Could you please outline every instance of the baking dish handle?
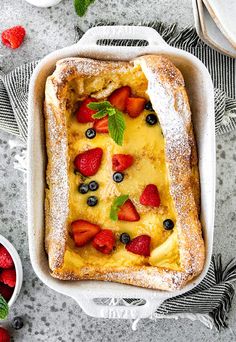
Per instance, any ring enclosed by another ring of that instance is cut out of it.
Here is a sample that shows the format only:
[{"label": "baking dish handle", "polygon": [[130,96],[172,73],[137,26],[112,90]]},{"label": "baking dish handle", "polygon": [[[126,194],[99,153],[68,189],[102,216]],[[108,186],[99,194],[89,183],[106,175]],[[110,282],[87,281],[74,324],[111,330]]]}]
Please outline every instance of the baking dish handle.
[{"label": "baking dish handle", "polygon": [[[143,26],[121,26],[99,26],[88,29],[79,41],[78,41],[77,45],[80,46],[84,45],[84,44],[92,46],[96,46],[98,40],[109,39],[109,40],[114,39],[139,40],[143,40],[147,41],[149,46],[168,46],[168,45],[159,34],[157,31],[152,28]],[[121,48],[127,48],[127,46],[118,46]],[[137,46],[132,47],[137,49]]]},{"label": "baking dish handle", "polygon": [[117,306],[102,304],[95,303],[93,297],[82,295],[74,296],[74,298],[78,303],[82,309],[86,314],[90,316],[99,318],[122,319],[134,319],[147,318],[153,315],[157,309],[165,299],[150,298],[146,299],[146,304],[138,306],[133,305],[121,306]]}]

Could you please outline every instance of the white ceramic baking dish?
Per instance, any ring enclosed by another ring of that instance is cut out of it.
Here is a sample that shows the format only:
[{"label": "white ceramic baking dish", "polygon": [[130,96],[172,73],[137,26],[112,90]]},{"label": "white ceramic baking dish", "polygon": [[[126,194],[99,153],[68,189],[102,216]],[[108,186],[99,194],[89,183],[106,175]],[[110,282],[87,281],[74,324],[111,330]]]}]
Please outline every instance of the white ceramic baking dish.
[{"label": "white ceramic baking dish", "polygon": [[[30,84],[29,92],[28,175],[28,226],[30,255],[33,268],[40,279],[49,287],[76,300],[81,307],[87,314],[95,317],[112,318],[130,318],[135,319],[149,317],[164,300],[192,289],[202,280],[208,270],[212,251],[214,219],[215,185],[215,136],[214,113],[214,98],[212,81],[206,68],[196,57],[184,51],[168,46],[157,32],[153,28],[129,26],[119,26],[107,27],[103,26],[89,29],[78,43],[54,52],[45,57],[38,65],[34,72]],[[168,56],[181,71],[184,76],[188,93],[190,99],[198,148],[201,185],[201,221],[203,226],[206,249],[206,260],[202,274],[189,283],[181,291],[171,292],[172,293],[130,286],[116,283],[93,281],[62,281],[52,278],[49,273],[48,261],[44,248],[44,195],[46,158],[44,128],[44,117],[43,113],[44,89],[46,79],[54,70],[56,61],[65,57],[80,56],[106,60],[128,60],[144,54],[162,54]],[[114,306],[100,305],[94,302],[94,298],[102,298],[144,298],[147,304],[141,306]],[[97,45],[97,40],[104,39],[140,39],[148,41],[148,45],[144,47],[102,46]]]}]

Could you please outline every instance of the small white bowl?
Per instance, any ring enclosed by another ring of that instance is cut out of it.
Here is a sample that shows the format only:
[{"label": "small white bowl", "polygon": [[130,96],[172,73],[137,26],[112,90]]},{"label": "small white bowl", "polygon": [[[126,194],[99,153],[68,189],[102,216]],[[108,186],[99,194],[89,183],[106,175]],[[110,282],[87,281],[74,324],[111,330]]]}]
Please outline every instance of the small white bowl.
[{"label": "small white bowl", "polygon": [[61,0],[25,0],[29,3],[37,7],[50,7],[58,4]]},{"label": "small white bowl", "polygon": [[4,246],[8,251],[10,254],[13,260],[16,272],[16,283],[13,294],[8,302],[9,307],[11,307],[16,300],[20,292],[22,286],[23,276],[23,272],[21,260],[18,253],[15,248],[6,238],[1,235],[0,236],[0,244]]}]

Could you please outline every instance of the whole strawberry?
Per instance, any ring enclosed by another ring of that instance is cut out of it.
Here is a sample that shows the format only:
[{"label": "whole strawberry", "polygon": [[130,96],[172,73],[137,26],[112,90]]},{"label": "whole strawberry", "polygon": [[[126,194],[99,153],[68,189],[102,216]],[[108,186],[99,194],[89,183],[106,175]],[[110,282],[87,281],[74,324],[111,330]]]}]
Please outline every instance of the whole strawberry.
[{"label": "whole strawberry", "polygon": [[7,249],[3,246],[1,244],[0,249],[0,268],[7,269],[7,268],[11,268],[15,265],[14,264],[13,260],[10,254]]},{"label": "whole strawberry", "polygon": [[16,283],[16,273],[15,269],[5,269],[5,271],[4,269],[0,275],[0,281],[4,283],[4,284],[9,286],[10,287],[14,287]]},{"label": "whole strawberry", "polygon": [[0,342],[10,342],[10,336],[7,330],[1,327],[0,328]]},{"label": "whole strawberry", "polygon": [[26,33],[24,28],[21,26],[16,26],[3,31],[1,35],[2,43],[8,47],[15,49],[19,47],[22,43],[24,39]]}]

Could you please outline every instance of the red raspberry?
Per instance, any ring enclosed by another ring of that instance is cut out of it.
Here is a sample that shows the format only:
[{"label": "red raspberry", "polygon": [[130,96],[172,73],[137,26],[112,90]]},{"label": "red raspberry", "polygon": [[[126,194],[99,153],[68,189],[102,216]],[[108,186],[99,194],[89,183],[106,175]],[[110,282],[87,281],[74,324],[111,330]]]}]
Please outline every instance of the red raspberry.
[{"label": "red raspberry", "polygon": [[16,26],[3,31],[1,35],[2,43],[8,47],[15,49],[19,47],[22,43],[24,39],[26,33],[25,29],[21,26]]},{"label": "red raspberry", "polygon": [[150,244],[151,240],[150,236],[146,235],[140,235],[135,238],[126,245],[126,249],[130,252],[147,257],[148,256],[150,256]]},{"label": "red raspberry", "polygon": [[5,269],[5,271],[4,269],[0,275],[0,281],[7,285],[11,287],[14,287],[16,283],[16,273],[15,269]]},{"label": "red raspberry", "polygon": [[115,237],[113,233],[110,229],[103,229],[105,230],[101,230],[98,234],[97,233],[92,243],[93,247],[104,254],[110,254],[112,251],[115,245]]},{"label": "red raspberry", "polygon": [[156,185],[152,184],[150,184],[146,186],[142,193],[140,197],[140,202],[142,205],[154,207],[159,207],[160,205],[160,196]]},{"label": "red raspberry", "polygon": [[12,258],[10,254],[7,249],[3,246],[1,244],[0,249],[0,268],[4,268],[4,269],[8,268],[12,268],[14,265],[14,263]]},{"label": "red raspberry", "polygon": [[2,295],[6,301],[9,301],[13,293],[14,289],[4,284],[1,284],[0,282],[0,295]]},{"label": "red raspberry", "polygon": [[7,330],[1,327],[0,328],[0,342],[10,342],[10,336]]}]

